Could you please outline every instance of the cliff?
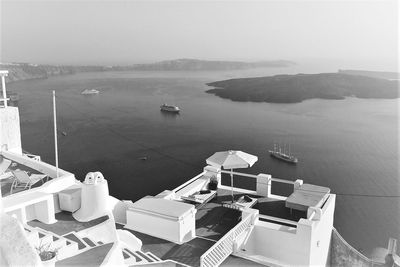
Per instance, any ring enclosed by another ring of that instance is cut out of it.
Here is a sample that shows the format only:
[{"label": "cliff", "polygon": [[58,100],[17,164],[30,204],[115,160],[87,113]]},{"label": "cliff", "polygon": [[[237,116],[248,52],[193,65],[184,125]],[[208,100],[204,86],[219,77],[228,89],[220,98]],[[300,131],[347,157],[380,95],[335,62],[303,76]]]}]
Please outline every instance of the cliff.
[{"label": "cliff", "polygon": [[296,103],[308,99],[318,98],[325,99],[343,99],[351,96],[361,98],[383,98],[390,99],[399,97],[400,93],[398,81],[394,81],[363,76],[338,73],[323,73],[319,74],[275,75],[277,76],[250,78],[234,79],[214,82],[206,84],[215,88],[207,91],[220,97],[230,99],[234,101],[268,102],[273,103]]},{"label": "cliff", "polygon": [[73,74],[79,72],[104,71],[106,67],[98,66],[67,66],[45,65],[39,65],[27,63],[10,63],[8,64],[0,64],[0,69],[8,70],[9,74],[6,78],[6,82],[13,82],[32,79],[42,79],[57,75],[62,75]]},{"label": "cliff", "polygon": [[80,72],[116,71],[210,71],[227,70],[272,67],[287,67],[296,63],[282,60],[272,61],[249,62],[229,61],[211,61],[192,59],[178,59],[176,60],[172,60],[146,64],[137,64],[125,66],[82,66],[60,65],[41,65],[26,63],[14,63],[0,64],[0,69],[4,69],[9,70],[9,76],[6,78],[7,82],[12,82],[33,79],[40,79],[47,78],[51,76],[72,74]]},{"label": "cliff", "polygon": [[400,79],[400,73],[396,72],[388,72],[376,71],[356,70],[339,70],[338,72],[343,74],[358,75],[366,76],[370,77],[386,79]]},{"label": "cliff", "polygon": [[115,70],[128,70],[151,71],[208,71],[225,70],[248,69],[253,68],[276,67],[287,67],[295,64],[294,62],[282,60],[272,61],[249,62],[233,61],[213,61],[193,59],[178,59],[174,60],[170,60],[147,64],[139,64],[127,66],[113,66],[112,69]]}]

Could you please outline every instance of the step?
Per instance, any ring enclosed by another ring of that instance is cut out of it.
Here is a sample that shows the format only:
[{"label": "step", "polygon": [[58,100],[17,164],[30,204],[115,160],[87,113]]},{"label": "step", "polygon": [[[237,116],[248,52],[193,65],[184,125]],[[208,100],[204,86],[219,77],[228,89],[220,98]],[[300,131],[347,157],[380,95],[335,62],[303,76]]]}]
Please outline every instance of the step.
[{"label": "step", "polygon": [[154,260],[156,262],[161,261],[163,261],[151,252],[147,252],[146,255]]},{"label": "step", "polygon": [[39,243],[39,245],[45,245],[49,244],[50,245],[49,248],[54,249],[59,249],[65,246],[66,244],[66,239],[65,239],[58,235],[38,227],[36,227],[32,229],[35,229],[38,233],[40,238]]},{"label": "step", "polygon": [[84,249],[88,247],[88,245],[73,232],[63,235],[64,238],[68,239],[77,243],[78,245],[78,249],[80,250]]},{"label": "step", "polygon": [[154,262],[154,260],[141,251],[135,251],[135,253],[136,253],[146,260],[148,262]]},{"label": "step", "polygon": [[122,251],[124,259],[124,260],[130,258],[131,256],[129,254],[124,251]]},{"label": "step", "polygon": [[137,257],[131,254],[127,251],[125,249],[121,250],[123,251],[124,261],[125,265],[130,266],[136,265],[137,263],[141,263],[142,261],[143,260],[139,259],[141,261],[137,261]]},{"label": "step", "polygon": [[95,247],[96,245],[91,239],[87,237],[83,237],[82,240],[86,242],[85,243],[89,245],[91,247]]},{"label": "step", "polygon": [[135,258],[136,262],[140,262],[145,260],[138,255],[131,251],[127,248],[124,248],[124,251],[128,253]]},{"label": "step", "polygon": [[[71,240],[65,238],[49,231],[43,229],[39,227],[33,227],[26,224],[25,229],[28,234],[29,242],[36,248],[43,246],[49,246],[50,249],[59,251],[57,256],[58,260],[73,256],[78,253],[78,243]],[[33,237],[36,235],[36,238]]]}]

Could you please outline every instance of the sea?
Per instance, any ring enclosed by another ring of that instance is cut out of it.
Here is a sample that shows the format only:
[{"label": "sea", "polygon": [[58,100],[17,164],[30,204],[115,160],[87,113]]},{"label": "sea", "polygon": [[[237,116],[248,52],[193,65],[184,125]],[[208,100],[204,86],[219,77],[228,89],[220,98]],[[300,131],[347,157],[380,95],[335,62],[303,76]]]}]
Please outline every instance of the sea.
[{"label": "sea", "polygon": [[[292,180],[301,179],[305,182],[328,187],[337,195],[334,226],[350,244],[367,255],[376,247],[387,247],[387,241],[391,236],[400,240],[399,134],[399,99],[386,100],[347,98],[343,100],[314,99],[294,104],[283,104],[235,102],[206,93],[209,88],[206,83],[233,78],[265,76],[282,73],[297,73],[299,69],[270,68],[266,69],[223,71],[161,72],[147,71],[79,73],[74,75],[56,76],[47,79],[23,81],[8,84],[6,88],[19,94],[20,122],[22,130],[22,145],[26,151],[40,155],[44,161],[54,164],[52,90],[56,91],[59,155],[60,167],[74,173],[79,180],[83,181],[87,172],[101,171],[109,183],[110,194],[118,198],[135,201],[147,195],[154,195],[166,189],[172,189],[200,173],[206,165],[205,160],[215,152],[229,150],[241,150],[258,156],[258,161],[252,168],[237,170],[253,174],[266,173],[278,178]],[[298,165],[291,165],[270,157],[268,151],[275,143],[286,144],[299,159]],[[163,102],[181,107],[181,114],[175,115],[161,112],[159,107]],[[253,181],[235,178],[234,185],[254,189]],[[101,92],[97,95],[80,95],[84,89],[96,89]],[[288,190],[277,186],[272,192],[286,194]]]}]

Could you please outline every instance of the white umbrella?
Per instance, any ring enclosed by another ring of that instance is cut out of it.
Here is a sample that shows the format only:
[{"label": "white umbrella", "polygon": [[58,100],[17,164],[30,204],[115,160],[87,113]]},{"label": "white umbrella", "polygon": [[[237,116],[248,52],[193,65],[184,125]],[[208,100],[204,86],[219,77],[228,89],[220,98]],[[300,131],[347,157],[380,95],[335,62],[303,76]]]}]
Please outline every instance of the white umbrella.
[{"label": "white umbrella", "polygon": [[217,152],[210,157],[206,160],[207,164],[217,167],[225,169],[231,169],[231,185],[232,189],[231,191],[232,199],[232,203],[234,199],[233,194],[233,169],[242,168],[247,168],[252,166],[258,159],[258,157],[241,151],[236,151],[231,150],[227,151]]}]

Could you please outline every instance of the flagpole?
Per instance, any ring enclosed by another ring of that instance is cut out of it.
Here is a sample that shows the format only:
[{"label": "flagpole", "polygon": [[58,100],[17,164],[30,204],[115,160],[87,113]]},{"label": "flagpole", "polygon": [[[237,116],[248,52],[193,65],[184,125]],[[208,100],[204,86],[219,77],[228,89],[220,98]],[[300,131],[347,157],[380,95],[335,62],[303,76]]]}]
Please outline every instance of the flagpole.
[{"label": "flagpole", "polygon": [[57,179],[59,175],[58,162],[58,150],[57,133],[57,129],[56,112],[56,105],[55,94],[55,90],[53,90],[53,113],[54,129],[54,133],[55,151],[55,155],[56,173],[56,177]]}]

